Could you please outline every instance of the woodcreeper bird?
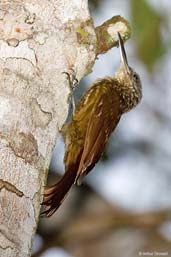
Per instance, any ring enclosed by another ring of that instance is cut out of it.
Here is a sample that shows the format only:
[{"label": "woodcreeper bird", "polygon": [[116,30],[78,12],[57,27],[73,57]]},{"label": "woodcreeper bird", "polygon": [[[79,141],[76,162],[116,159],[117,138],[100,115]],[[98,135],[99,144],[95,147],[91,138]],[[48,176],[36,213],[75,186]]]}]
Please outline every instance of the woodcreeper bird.
[{"label": "woodcreeper bird", "polygon": [[45,189],[44,200],[43,204],[45,207],[43,214],[49,217],[56,211],[63,201],[67,193],[73,184],[80,184],[84,176],[88,174],[99,160],[104,150],[106,144],[111,134],[116,127],[122,115],[136,106],[140,101],[142,96],[141,83],[140,79],[136,72],[130,67],[129,67],[122,38],[118,31],[118,37],[121,60],[121,67],[114,77],[108,77],[97,80],[83,96],[77,106],[69,122],[65,124],[62,130],[62,133],[65,145],[65,155],[64,160],[65,168],[65,172],[62,178],[54,185]]}]

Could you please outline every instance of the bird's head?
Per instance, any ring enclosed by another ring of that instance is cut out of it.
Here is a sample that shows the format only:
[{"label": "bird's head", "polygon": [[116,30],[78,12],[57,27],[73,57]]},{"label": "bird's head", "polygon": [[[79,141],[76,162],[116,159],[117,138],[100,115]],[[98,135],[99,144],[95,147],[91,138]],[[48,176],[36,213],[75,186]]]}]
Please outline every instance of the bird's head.
[{"label": "bird's head", "polygon": [[[121,66],[119,70],[116,74],[117,79],[124,87],[137,90],[140,92],[140,96],[141,94],[141,81],[139,76],[128,64],[127,58],[124,46],[124,43],[122,38],[119,32],[118,31],[118,36],[120,52],[121,62]],[[140,97],[141,99],[141,96]]]}]

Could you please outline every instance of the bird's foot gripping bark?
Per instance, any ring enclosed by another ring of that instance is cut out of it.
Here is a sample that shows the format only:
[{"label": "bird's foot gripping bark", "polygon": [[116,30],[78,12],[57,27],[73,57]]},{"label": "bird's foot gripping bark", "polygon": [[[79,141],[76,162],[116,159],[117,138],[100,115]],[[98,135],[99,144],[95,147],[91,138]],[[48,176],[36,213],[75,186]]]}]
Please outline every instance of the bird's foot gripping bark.
[{"label": "bird's foot gripping bark", "polygon": [[76,78],[76,74],[75,70],[71,69],[70,68],[71,72],[70,73],[66,72],[63,72],[61,73],[67,75],[68,82],[70,91],[70,95],[72,106],[73,112],[75,112],[75,104],[74,95],[73,93],[75,89],[78,84],[78,79]]}]

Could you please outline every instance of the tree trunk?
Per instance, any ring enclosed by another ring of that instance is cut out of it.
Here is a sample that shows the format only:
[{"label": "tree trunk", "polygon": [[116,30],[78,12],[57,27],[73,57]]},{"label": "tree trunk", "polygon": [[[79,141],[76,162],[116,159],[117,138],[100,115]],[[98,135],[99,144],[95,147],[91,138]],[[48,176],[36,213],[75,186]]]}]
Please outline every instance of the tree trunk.
[{"label": "tree trunk", "polygon": [[0,3],[0,256],[19,257],[31,256],[31,242],[37,226],[41,202],[48,169],[52,151],[56,141],[57,135],[67,116],[70,92],[67,79],[63,71],[68,72],[72,69],[76,71],[76,76],[78,80],[91,70],[93,64],[97,53],[97,40],[92,20],[89,14],[87,0],[81,0],[74,1],[66,0],[12,0],[1,0]]},{"label": "tree trunk", "polygon": [[[46,176],[52,152],[58,132],[67,117],[68,105],[69,89],[66,77],[62,72],[67,71],[72,67],[77,73],[77,78],[81,77],[85,74],[88,65],[92,64],[95,57],[94,45],[95,43],[95,36],[88,10],[87,1],[82,0],[72,1],[47,1],[39,0],[11,1],[1,0],[0,7],[0,77],[1,81],[0,86],[0,187],[0,256],[10,256],[22,257],[30,255],[31,242],[37,225],[38,218]],[[91,44],[87,45],[79,44],[75,30],[83,25],[88,31]]]}]

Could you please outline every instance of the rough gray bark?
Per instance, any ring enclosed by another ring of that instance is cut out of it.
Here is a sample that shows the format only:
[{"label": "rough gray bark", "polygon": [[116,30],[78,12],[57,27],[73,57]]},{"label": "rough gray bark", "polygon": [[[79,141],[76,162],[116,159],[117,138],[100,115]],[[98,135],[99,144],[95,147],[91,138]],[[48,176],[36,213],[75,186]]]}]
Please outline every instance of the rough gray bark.
[{"label": "rough gray bark", "polygon": [[61,72],[75,69],[78,80],[91,70],[93,64],[97,53],[97,40],[91,17],[88,10],[88,4],[86,0],[79,0],[75,1],[65,0],[1,0],[0,3],[0,256],[19,257],[30,256],[32,239],[36,230],[43,192],[52,151],[55,144],[58,132],[67,117],[69,97],[70,93],[66,76]]}]

